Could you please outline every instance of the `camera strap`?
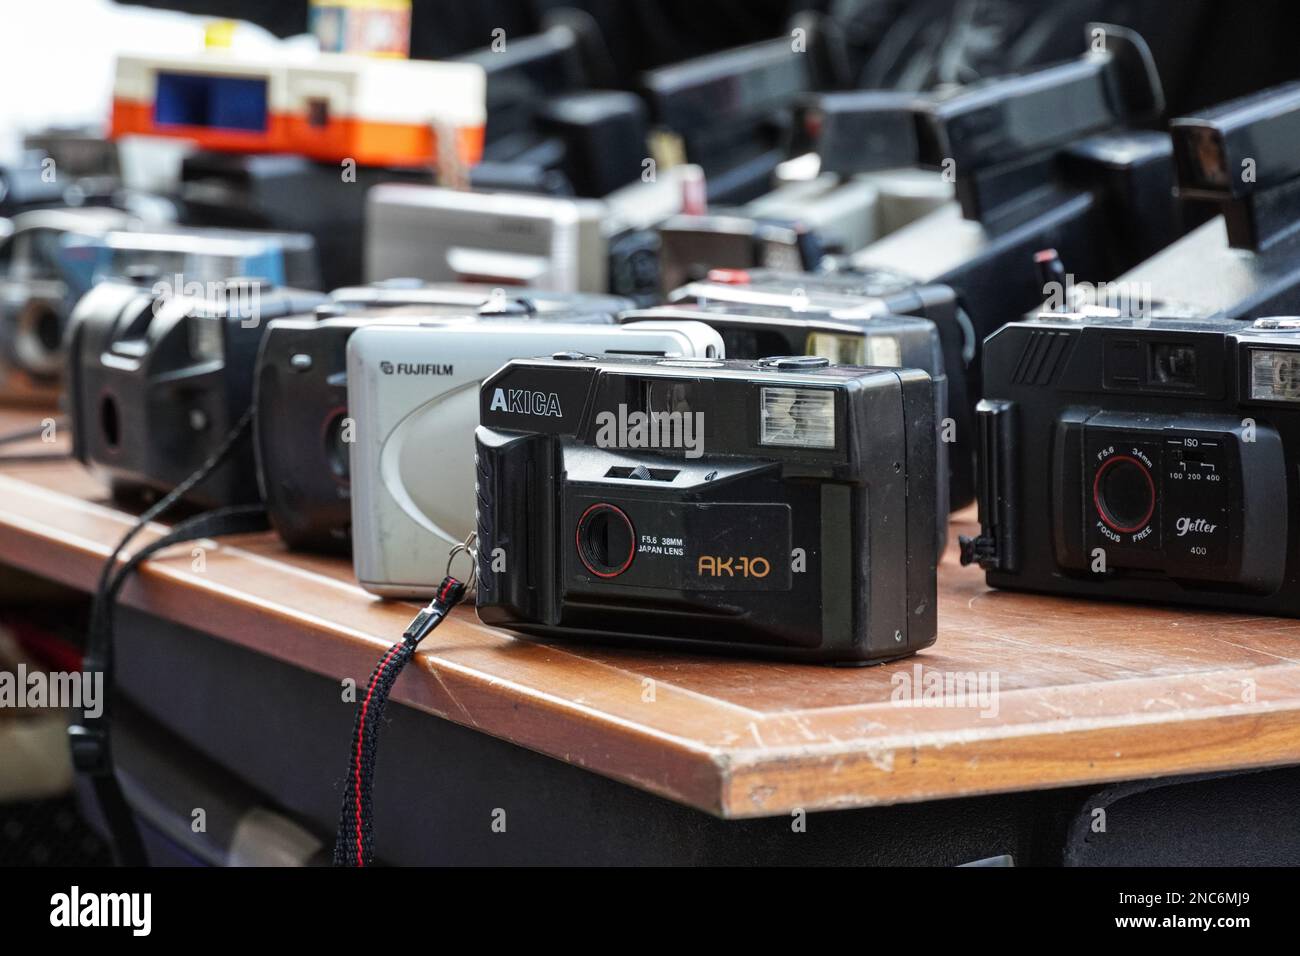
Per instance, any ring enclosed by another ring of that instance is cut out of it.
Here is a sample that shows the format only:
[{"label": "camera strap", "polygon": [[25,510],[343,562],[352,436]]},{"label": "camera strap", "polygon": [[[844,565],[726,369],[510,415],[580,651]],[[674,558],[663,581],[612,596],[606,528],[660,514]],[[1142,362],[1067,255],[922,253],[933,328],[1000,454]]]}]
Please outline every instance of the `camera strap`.
[{"label": "camera strap", "polygon": [[[386,651],[373,670],[363,692],[359,696],[333,858],[334,866],[368,866],[373,860],[372,789],[378,746],[378,737],[390,692],[398,676],[413,656],[420,642],[441,623],[451,609],[464,598],[469,586],[448,573],[437,589],[436,596],[410,623],[401,640]],[[462,549],[472,553],[470,545],[458,545],[452,556]]]},{"label": "camera strap", "polygon": [[186,541],[265,531],[270,525],[262,505],[224,507],[205,512],[178,523],[163,536],[134,553],[120,568],[117,562],[131,541],[151,522],[163,514],[225,462],[241,440],[248,435],[253,413],[249,408],[203,465],[141,515],[119,542],[103,566],[92,605],[82,669],[84,674],[103,673],[103,704],[97,717],[86,716],[68,729],[74,769],[89,776],[106,823],[118,865],[146,865],[147,859],[136,821],[115,774],[110,743],[110,713],[113,696],[115,660],[113,630],[116,599],[132,573],[140,564],[161,550]]}]

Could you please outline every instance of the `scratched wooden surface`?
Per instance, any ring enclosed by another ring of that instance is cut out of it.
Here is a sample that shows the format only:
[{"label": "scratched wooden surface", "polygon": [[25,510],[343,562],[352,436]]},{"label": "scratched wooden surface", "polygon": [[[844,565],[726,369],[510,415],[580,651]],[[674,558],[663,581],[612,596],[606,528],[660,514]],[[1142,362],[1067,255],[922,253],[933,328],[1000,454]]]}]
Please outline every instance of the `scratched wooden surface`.
[{"label": "scratched wooden surface", "polygon": [[[1242,615],[1095,603],[992,591],[948,554],[940,575],[940,635],[936,646],[910,660],[868,669],[840,669],[570,645],[547,645],[484,626],[464,607],[431,636],[396,686],[395,698],[432,713],[721,816],[740,817],[873,805],[1190,772],[1300,763],[1300,622]],[[153,561],[123,596],[130,604],[156,615],[198,626],[224,639],[326,676],[363,678],[411,616],[415,605],[377,600],[354,585],[347,562],[288,553],[271,534],[212,544],[203,571],[195,571],[188,545]],[[88,590],[103,559],[131,520],[108,502],[102,485],[75,462],[0,463],[0,561]],[[0,412],[0,432],[35,419],[32,412]],[[44,449],[38,445],[7,447],[5,453]]]}]

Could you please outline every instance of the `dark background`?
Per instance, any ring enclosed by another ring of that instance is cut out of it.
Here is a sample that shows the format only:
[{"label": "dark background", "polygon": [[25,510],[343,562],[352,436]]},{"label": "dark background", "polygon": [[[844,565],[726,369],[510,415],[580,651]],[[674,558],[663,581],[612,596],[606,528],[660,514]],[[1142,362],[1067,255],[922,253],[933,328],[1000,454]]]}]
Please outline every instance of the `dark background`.
[{"label": "dark background", "polygon": [[[487,45],[495,27],[517,36],[535,32],[548,10],[563,6],[584,8],[599,21],[619,72],[619,86],[632,87],[640,70],[715,50],[782,34],[791,15],[806,8],[831,13],[841,25],[852,46],[861,86],[931,87],[938,81],[966,81],[1078,55],[1083,48],[1083,24],[1096,19],[1137,28],[1154,50],[1172,116],[1299,76],[1300,60],[1295,51],[1300,25],[1300,5],[1289,0],[1001,0],[413,0],[412,55],[421,58],[445,57]],[[140,4],[251,20],[283,36],[306,31],[308,0],[145,0]]]}]

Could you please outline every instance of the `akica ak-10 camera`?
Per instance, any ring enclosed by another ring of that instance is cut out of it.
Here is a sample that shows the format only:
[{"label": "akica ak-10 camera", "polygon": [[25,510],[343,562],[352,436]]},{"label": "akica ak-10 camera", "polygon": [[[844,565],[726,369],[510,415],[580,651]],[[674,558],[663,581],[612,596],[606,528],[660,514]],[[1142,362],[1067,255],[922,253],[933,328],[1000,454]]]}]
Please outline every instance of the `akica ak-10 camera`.
[{"label": "akica ak-10 camera", "polygon": [[348,404],[355,426],[351,454],[352,528],[354,569],[363,588],[384,596],[411,597],[432,594],[443,575],[449,548],[467,538],[474,524],[474,429],[479,422],[479,384],[511,358],[571,351],[716,359],[724,353],[720,336],[708,326],[693,322],[643,322],[623,326],[516,320],[490,322],[431,323],[408,326],[375,324],[356,330],[347,345]]},{"label": "akica ak-10 camera", "polygon": [[831,366],[825,358],[802,356],[743,362],[573,356],[511,362],[483,384],[477,447],[478,614],[487,623],[548,637],[590,638],[841,663],[872,663],[907,655],[932,643],[936,637],[935,442],[932,382],[919,370]]},{"label": "akica ak-10 camera", "polygon": [[[261,338],[272,318],[306,312],[326,300],[323,294],[275,287],[256,279],[230,280],[217,295],[160,295],[146,278],[140,283],[111,280],[100,283],[81,299],[72,315],[69,336],[68,392],[75,457],[107,477],[116,497],[171,491],[216,451],[252,402],[254,363]],[[242,441],[222,465],[189,492],[185,500],[202,508],[255,503],[260,500],[251,441]]]},{"label": "akica ak-10 camera", "polygon": [[1292,524],[1300,472],[1300,319],[1128,318],[1090,313],[1069,315],[1051,314],[1007,325],[985,342],[986,398],[978,405],[980,536],[963,540],[963,562],[979,562],[992,586],[1066,594],[1224,607],[1286,615],[1300,614],[1296,531]]},{"label": "akica ak-10 camera", "polygon": [[255,386],[255,423],[259,478],[271,523],[286,543],[294,548],[347,553],[351,546],[350,455],[348,444],[354,424],[347,406],[346,343],[355,330],[370,324],[423,325],[502,321],[612,324],[616,313],[632,304],[617,297],[588,294],[569,294],[526,289],[495,290],[480,286],[451,284],[437,285],[392,281],[365,287],[339,289],[312,314],[276,320],[267,328],[258,357]]}]

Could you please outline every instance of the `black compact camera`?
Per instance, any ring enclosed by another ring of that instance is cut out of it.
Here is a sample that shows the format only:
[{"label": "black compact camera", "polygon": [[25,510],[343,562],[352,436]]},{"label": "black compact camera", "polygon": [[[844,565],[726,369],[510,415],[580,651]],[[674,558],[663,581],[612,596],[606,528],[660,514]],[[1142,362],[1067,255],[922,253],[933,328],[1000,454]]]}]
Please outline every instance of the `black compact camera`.
[{"label": "black compact camera", "polygon": [[713,298],[713,289],[696,286],[680,290],[686,299],[698,295],[697,301],[621,313],[620,321],[687,320],[703,322],[718,331],[724,343],[724,353],[728,358],[755,360],[771,355],[805,355],[822,357],[838,365],[921,369],[931,377],[937,445],[936,516],[939,551],[946,545],[950,497],[948,445],[943,439],[948,416],[948,388],[936,324],[928,319],[879,311],[880,302],[849,296],[801,293],[784,295],[724,286],[722,290],[743,293],[727,298]]},{"label": "black compact camera", "polygon": [[[260,279],[231,279],[203,296],[159,294],[149,274],[137,282],[110,280],[98,284],[79,301],[72,314],[69,337],[68,395],[75,457],[107,477],[116,498],[130,498],[170,491],[205,463],[251,406],[255,358],[268,323],[276,317],[307,312],[326,300],[322,294],[273,286]],[[224,463],[186,495],[186,500],[200,508],[259,502],[252,441],[240,441]]]},{"label": "black compact camera", "polygon": [[824,249],[819,236],[803,222],[792,220],[761,219],[739,215],[677,215],[660,224],[657,229],[660,245],[660,279],[666,292],[688,283],[705,278],[714,269],[744,270],[749,269],[768,269],[789,272],[802,272],[816,269],[823,256]]},{"label": "black compact camera", "polygon": [[483,622],[544,636],[604,639],[840,663],[872,663],[905,656],[933,643],[936,635],[935,446],[932,382],[919,370],[832,366],[824,357],[779,357],[750,362],[670,359],[603,359],[562,353],[549,359],[511,362],[482,384],[477,442],[478,613]]},{"label": "black compact camera", "polygon": [[1225,607],[1284,615],[1300,613],[1296,530],[1292,524],[1300,472],[1300,319],[1169,318],[1150,313],[1139,318],[1090,313],[1048,315],[1007,325],[988,339],[985,350],[986,397],[978,407],[981,534],[963,541],[963,563],[979,562],[992,586],[1085,596]]},{"label": "black compact camera", "polygon": [[348,553],[351,543],[350,419],[347,411],[346,343],[356,329],[371,323],[430,325],[498,319],[612,323],[616,313],[632,305],[620,297],[513,288],[502,290],[468,284],[426,284],[392,280],[371,285],[338,290],[311,314],[274,320],[263,337],[256,367],[254,420],[259,481],[272,525],[290,547],[308,550]]},{"label": "black compact camera", "polygon": [[[688,317],[714,326],[722,336],[728,358],[753,360],[775,354],[798,354],[824,357],[836,364],[921,368],[938,384],[945,385],[945,362],[935,323],[925,316],[892,310],[884,299],[793,287],[780,290],[743,285],[693,283],[673,292],[668,305],[625,313],[623,319]],[[936,419],[946,417],[947,391],[943,387]],[[920,298],[902,302],[924,312]]]},{"label": "black compact camera", "polygon": [[[823,355],[838,364],[914,367],[926,370],[936,383],[936,420],[942,436],[939,454],[942,513],[964,507],[974,501],[974,488],[966,467],[954,468],[950,448],[961,462],[970,455],[974,401],[968,397],[965,369],[972,353],[963,350],[960,342],[974,334],[951,286],[918,282],[894,272],[879,269],[853,273],[804,273],[765,269],[713,269],[703,281],[688,283],[669,294],[670,303],[702,308],[717,317],[709,321],[721,331],[729,358],[756,358],[777,353]],[[944,335],[955,329],[960,335]]]}]

